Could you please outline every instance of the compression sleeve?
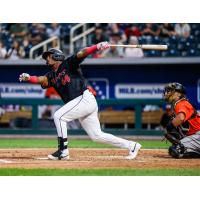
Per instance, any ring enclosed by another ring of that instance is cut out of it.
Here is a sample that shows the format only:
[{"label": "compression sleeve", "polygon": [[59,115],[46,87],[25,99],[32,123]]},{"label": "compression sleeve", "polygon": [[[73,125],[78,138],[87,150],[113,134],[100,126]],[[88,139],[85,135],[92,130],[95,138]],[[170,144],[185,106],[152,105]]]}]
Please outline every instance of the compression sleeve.
[{"label": "compression sleeve", "polygon": [[86,54],[88,54],[86,56],[96,52],[98,49],[97,50],[97,45],[92,45],[94,46],[88,47],[84,50],[86,50]]},{"label": "compression sleeve", "polygon": [[28,82],[35,84],[38,84],[38,77],[36,76],[30,76],[30,78]]},{"label": "compression sleeve", "polygon": [[97,45],[93,45],[89,47],[87,47],[83,49],[79,52],[78,52],[77,56],[80,60],[80,58],[84,58],[91,54],[96,52],[98,50]]}]

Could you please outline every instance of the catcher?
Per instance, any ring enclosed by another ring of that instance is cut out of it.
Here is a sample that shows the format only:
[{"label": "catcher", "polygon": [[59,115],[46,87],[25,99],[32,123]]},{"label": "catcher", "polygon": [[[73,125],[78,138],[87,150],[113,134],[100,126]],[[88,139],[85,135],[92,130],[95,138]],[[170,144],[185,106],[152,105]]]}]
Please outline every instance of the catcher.
[{"label": "catcher", "polygon": [[165,138],[173,144],[169,148],[169,154],[174,158],[200,158],[200,116],[195,109],[191,104],[186,97],[186,93],[185,88],[182,84],[178,83],[169,83],[164,87],[163,97],[166,102],[171,104],[173,111],[172,118],[169,122],[166,127],[166,131]]}]

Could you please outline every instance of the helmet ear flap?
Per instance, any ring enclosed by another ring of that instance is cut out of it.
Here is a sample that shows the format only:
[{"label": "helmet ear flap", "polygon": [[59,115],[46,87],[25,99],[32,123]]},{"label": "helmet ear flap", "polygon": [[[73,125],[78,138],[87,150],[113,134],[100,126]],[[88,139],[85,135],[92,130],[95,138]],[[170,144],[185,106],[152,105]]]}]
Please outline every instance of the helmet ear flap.
[{"label": "helmet ear flap", "polygon": [[182,84],[178,83],[176,83],[175,90],[175,91],[179,92],[184,95],[186,94],[186,92],[185,88]]}]

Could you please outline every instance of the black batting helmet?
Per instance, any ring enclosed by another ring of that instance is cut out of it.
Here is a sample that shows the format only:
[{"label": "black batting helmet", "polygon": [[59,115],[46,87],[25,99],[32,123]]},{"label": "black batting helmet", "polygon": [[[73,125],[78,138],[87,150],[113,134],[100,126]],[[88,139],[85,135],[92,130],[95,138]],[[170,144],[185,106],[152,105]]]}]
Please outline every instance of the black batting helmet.
[{"label": "black batting helmet", "polygon": [[184,95],[186,94],[186,92],[185,88],[182,84],[175,82],[174,83],[170,83],[166,85],[164,89],[164,93],[167,92],[171,92],[175,91],[180,93]]},{"label": "black batting helmet", "polygon": [[56,61],[62,61],[66,58],[65,57],[62,51],[58,49],[54,48],[52,48],[42,54],[42,58],[46,60],[48,55],[51,54],[52,54],[52,58]]}]

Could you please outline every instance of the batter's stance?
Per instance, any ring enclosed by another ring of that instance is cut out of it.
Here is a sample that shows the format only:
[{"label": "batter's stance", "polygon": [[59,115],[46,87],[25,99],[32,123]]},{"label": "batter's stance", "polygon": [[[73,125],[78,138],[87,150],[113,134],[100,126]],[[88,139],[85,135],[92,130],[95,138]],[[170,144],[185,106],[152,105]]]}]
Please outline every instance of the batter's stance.
[{"label": "batter's stance", "polygon": [[186,92],[185,88],[182,84],[178,83],[170,83],[165,86],[164,91],[164,100],[172,105],[173,109],[173,115],[166,128],[167,132],[165,135],[166,139],[170,141],[172,145],[169,149],[169,153],[172,157],[177,158],[200,158],[200,116],[195,109],[188,100],[186,96]]},{"label": "batter's stance", "polygon": [[65,57],[62,51],[57,49],[53,48],[43,53],[42,57],[46,60],[47,67],[48,65],[52,70],[43,76],[31,76],[26,73],[22,73],[19,78],[20,81],[26,81],[35,84],[41,84],[42,88],[54,87],[55,89],[61,97],[65,105],[55,112],[54,117],[54,121],[56,126],[58,137],[58,150],[52,154],[47,156],[49,159],[54,160],[69,159],[68,143],[67,136],[67,123],[78,118],[82,126],[92,140],[98,142],[110,144],[117,147],[129,149],[129,155],[125,158],[130,159],[134,159],[142,146],[138,143],[120,138],[107,133],[102,132],[99,121],[98,116],[98,108],[96,100],[92,93],[86,88],[85,80],[82,75],[80,71],[80,65],[87,56],[99,50],[104,50],[110,47],[108,42],[102,42],[97,44],[90,47],[86,47],[77,53],[65,59]]}]

